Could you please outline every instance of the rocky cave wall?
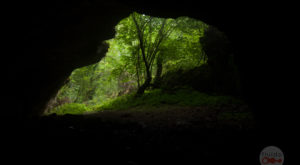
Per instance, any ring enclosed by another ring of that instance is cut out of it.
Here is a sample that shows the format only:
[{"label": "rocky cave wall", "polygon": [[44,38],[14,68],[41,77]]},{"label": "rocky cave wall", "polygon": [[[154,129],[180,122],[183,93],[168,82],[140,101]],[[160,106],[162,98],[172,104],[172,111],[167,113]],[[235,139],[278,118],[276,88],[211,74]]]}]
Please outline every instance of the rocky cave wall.
[{"label": "rocky cave wall", "polygon": [[[275,57],[271,58],[271,54],[279,52],[272,49],[276,44],[273,34],[276,30],[272,21],[279,18],[274,11],[266,6],[255,2],[247,3],[204,1],[170,1],[166,2],[158,1],[134,1],[124,2],[112,0],[108,1],[82,0],[69,1],[65,0],[40,1],[18,2],[10,5],[6,11],[9,28],[8,42],[12,43],[6,64],[12,68],[7,71],[7,92],[13,96],[9,98],[10,109],[6,110],[7,116],[20,119],[25,117],[41,115],[45,103],[56,93],[73,69],[97,62],[104,56],[105,50],[104,46],[102,53],[96,53],[102,41],[114,37],[114,27],[121,19],[126,17],[134,11],[154,16],[169,17],[187,16],[198,19],[215,26],[228,35],[234,46],[235,52],[235,59],[241,75],[245,98],[257,108],[262,118],[270,111],[266,106],[269,102],[265,103],[266,97],[270,97],[274,94],[273,87],[280,83],[274,84],[276,77],[276,66],[279,60]],[[273,115],[276,119],[279,115]]]}]

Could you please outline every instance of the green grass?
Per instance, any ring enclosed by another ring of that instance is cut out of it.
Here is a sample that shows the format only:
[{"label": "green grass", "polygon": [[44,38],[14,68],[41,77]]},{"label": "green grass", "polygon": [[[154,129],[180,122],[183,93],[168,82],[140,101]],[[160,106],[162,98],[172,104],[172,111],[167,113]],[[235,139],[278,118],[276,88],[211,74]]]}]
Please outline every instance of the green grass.
[{"label": "green grass", "polygon": [[238,105],[243,104],[243,101],[237,99],[230,96],[214,96],[201,93],[191,89],[181,89],[171,92],[165,92],[159,89],[156,90],[146,91],[144,95],[140,97],[134,97],[133,94],[122,96],[107,102],[101,105],[94,107],[94,110],[98,111],[105,110],[122,110],[137,107],[141,108],[141,109],[157,107],[164,105],[188,106],[220,106],[225,105],[234,104]]},{"label": "green grass", "polygon": [[160,89],[145,91],[144,95],[140,97],[135,97],[134,94],[130,94],[118,97],[101,104],[91,106],[87,106],[84,104],[75,103],[65,104],[55,108],[50,111],[47,115],[54,113],[58,115],[70,114],[77,115],[86,113],[90,112],[94,112],[106,110],[124,110],[133,109],[144,110],[148,109],[153,110],[165,107],[171,106],[186,107],[203,106],[216,107],[230,105],[240,105],[244,102],[231,96],[218,96],[210,95],[186,88],[187,89],[179,89],[175,91],[169,92],[164,91]]},{"label": "green grass", "polygon": [[83,114],[83,113],[91,111],[91,108],[87,107],[85,104],[75,103],[71,103],[67,104],[64,104],[55,108],[49,111],[51,112],[45,115],[55,114],[54,113],[58,115],[72,114],[75,115]]}]

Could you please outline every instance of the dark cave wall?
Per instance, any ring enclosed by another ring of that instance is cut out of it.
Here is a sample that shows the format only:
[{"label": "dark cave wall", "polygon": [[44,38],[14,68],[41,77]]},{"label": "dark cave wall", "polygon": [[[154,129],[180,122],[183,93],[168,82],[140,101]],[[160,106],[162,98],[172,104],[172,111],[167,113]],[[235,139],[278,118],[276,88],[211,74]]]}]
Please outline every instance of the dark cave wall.
[{"label": "dark cave wall", "polygon": [[273,54],[278,54],[280,50],[274,50],[274,47],[278,46],[277,39],[273,34],[277,31],[274,20],[281,18],[276,13],[276,9],[260,3],[238,3],[207,1],[193,2],[188,0],[180,2],[171,1],[162,3],[162,1],[131,1],[127,2],[87,0],[80,0],[70,1],[64,0],[50,1],[42,1],[18,2],[11,5],[7,10],[8,31],[10,32],[6,39],[11,43],[8,65],[13,65],[7,74],[9,94],[13,94],[8,104],[16,105],[6,112],[9,117],[21,117],[39,115],[47,101],[57,91],[64,81],[75,68],[98,62],[104,54],[97,54],[97,49],[101,42],[114,36],[114,26],[123,18],[128,16],[132,11],[136,11],[154,16],[167,17],[189,16],[198,19],[215,26],[227,34],[235,49],[235,60],[239,68],[245,98],[255,107],[258,115],[262,118],[272,111],[273,118],[268,120],[276,120],[280,116],[270,103],[278,100],[273,88],[282,82],[276,81],[276,73],[280,70],[276,67],[280,60]]},{"label": "dark cave wall", "polygon": [[12,79],[9,84],[12,88],[9,93],[14,96],[12,100],[18,105],[7,114],[10,116],[16,116],[20,118],[40,115],[46,102],[53,96],[62,85],[65,80],[74,69],[98,62],[105,54],[108,47],[101,42],[114,37],[114,27],[122,18],[127,17],[130,13],[129,9],[125,9],[112,2],[105,3],[101,2],[87,1],[43,1],[41,2],[31,1],[18,4],[14,14],[10,18],[14,20],[13,29],[13,35],[18,39],[14,42],[18,52],[14,52],[12,58],[14,68],[10,70],[8,77]]}]

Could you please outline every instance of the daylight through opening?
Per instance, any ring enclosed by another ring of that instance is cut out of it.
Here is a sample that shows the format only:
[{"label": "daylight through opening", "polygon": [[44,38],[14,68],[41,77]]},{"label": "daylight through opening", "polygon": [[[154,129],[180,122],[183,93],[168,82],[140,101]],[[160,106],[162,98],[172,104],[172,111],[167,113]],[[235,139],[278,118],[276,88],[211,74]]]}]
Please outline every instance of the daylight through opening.
[{"label": "daylight through opening", "polygon": [[231,57],[229,42],[226,36],[215,28],[204,23],[204,22],[187,17],[181,17],[174,19],[159,18],[137,13],[132,13],[129,17],[122,19],[115,27],[115,37],[103,42],[109,45],[109,49],[105,56],[97,63],[74,70],[64,85],[59,91],[56,96],[50,100],[45,111],[45,115],[52,114],[62,115],[67,114],[80,114],[93,113],[105,110],[112,110],[133,109],[137,107],[141,110],[151,107],[190,106],[197,106],[215,104],[219,104],[220,100],[235,100],[230,97],[224,97],[224,94],[232,94],[238,92],[238,83]]}]

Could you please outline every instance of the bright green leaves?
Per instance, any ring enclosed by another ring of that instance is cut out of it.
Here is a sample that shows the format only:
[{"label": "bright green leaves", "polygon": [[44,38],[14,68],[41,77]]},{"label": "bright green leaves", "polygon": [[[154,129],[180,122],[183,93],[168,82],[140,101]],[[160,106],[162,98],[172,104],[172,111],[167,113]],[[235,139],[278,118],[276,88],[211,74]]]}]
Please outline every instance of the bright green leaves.
[{"label": "bright green leaves", "polygon": [[[103,104],[107,101],[112,99],[120,95],[126,94],[136,90],[144,83],[147,78],[147,71],[148,69],[152,80],[151,83],[155,80],[155,76],[161,76],[168,72],[180,69],[187,70],[205,63],[205,53],[203,53],[199,40],[208,25],[200,21],[186,17],[180,17],[176,19],[170,19],[158,18],[136,13],[132,13],[129,17],[122,19],[115,28],[115,38],[106,41],[109,45],[108,51],[103,59],[99,63],[76,69],[71,75],[69,83],[64,86],[58,93],[57,98],[61,99],[66,98],[70,99],[74,103],[84,103],[88,105],[94,105]],[[160,70],[162,74],[156,74]],[[145,59],[142,58],[144,53]],[[145,66],[147,62],[148,68]]]}]

